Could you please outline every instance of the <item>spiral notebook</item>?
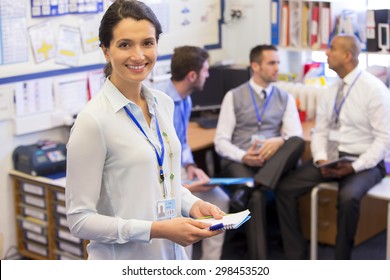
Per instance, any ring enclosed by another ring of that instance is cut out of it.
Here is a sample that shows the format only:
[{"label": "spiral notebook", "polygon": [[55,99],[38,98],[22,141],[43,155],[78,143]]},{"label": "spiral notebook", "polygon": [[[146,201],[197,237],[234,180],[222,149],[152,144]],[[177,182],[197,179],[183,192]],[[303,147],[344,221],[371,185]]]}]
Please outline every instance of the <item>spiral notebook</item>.
[{"label": "spiral notebook", "polygon": [[249,210],[246,210],[232,214],[228,214],[224,215],[222,219],[218,220],[209,217],[197,219],[199,221],[212,224],[209,229],[212,230],[227,230],[236,229],[238,228],[247,221],[251,218]]}]

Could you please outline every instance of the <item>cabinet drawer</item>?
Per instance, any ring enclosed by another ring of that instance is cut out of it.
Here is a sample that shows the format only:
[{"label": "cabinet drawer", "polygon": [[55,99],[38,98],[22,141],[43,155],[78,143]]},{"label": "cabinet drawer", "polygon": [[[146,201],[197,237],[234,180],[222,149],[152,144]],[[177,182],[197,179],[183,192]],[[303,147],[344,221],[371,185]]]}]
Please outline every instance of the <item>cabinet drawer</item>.
[{"label": "cabinet drawer", "polygon": [[45,210],[43,209],[31,206],[29,205],[21,204],[19,205],[20,209],[20,212],[23,217],[30,217],[43,221],[47,222],[47,215]]},{"label": "cabinet drawer", "polygon": [[83,240],[79,238],[72,235],[70,231],[66,228],[62,228],[64,229],[60,229],[56,230],[56,236],[58,240],[62,240],[73,243],[73,244],[78,245],[82,244],[83,242]]},{"label": "cabinet drawer", "polygon": [[48,247],[43,245],[41,245],[38,243],[29,241],[25,241],[24,243],[25,249],[36,254],[46,257],[48,257]]},{"label": "cabinet drawer", "polygon": [[64,205],[66,200],[65,197],[65,193],[64,191],[54,190],[53,191],[53,196],[55,201],[64,203]]},{"label": "cabinet drawer", "polygon": [[42,186],[32,184],[24,182],[20,186],[20,190],[25,193],[33,194],[35,195],[44,197],[46,192],[44,187]]},{"label": "cabinet drawer", "polygon": [[71,254],[67,252],[56,249],[55,251],[56,259],[61,260],[81,260],[84,258],[76,256]]},{"label": "cabinet drawer", "polygon": [[66,216],[61,214],[57,214],[56,216],[55,214],[55,221],[57,228],[58,226],[68,228],[68,225]]},{"label": "cabinet drawer", "polygon": [[84,251],[83,244],[78,245],[72,244],[72,243],[60,240],[61,241],[57,241],[57,248],[61,251],[63,251],[71,254],[75,256],[80,257],[82,258],[84,255]]},{"label": "cabinet drawer", "polygon": [[30,231],[35,233],[43,235],[47,235],[47,224],[43,221],[38,220],[36,219],[32,219],[20,217],[19,218],[18,216],[19,224],[22,230]]},{"label": "cabinet drawer", "polygon": [[48,239],[46,235],[42,234],[38,234],[34,232],[29,231],[25,230],[27,231],[24,231],[24,237],[27,241],[31,241],[36,242],[40,244],[47,245],[48,243]]},{"label": "cabinet drawer", "polygon": [[26,204],[42,208],[43,210],[46,206],[45,198],[40,196],[36,196],[27,194],[21,194],[21,201]]},{"label": "cabinet drawer", "polygon": [[65,217],[66,213],[66,206],[64,205],[58,204],[54,204],[53,207],[54,207],[53,211],[54,209],[54,214],[57,215],[64,215]]}]

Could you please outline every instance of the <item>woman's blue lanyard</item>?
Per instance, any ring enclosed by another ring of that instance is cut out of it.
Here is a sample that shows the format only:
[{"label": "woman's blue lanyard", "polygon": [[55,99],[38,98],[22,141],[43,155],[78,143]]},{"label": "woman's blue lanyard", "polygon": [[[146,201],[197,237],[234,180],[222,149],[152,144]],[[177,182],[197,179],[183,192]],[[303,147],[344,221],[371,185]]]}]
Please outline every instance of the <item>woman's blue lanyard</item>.
[{"label": "woman's blue lanyard", "polygon": [[353,81],[348,90],[346,94],[343,98],[338,108],[337,105],[337,98],[335,98],[334,107],[334,111],[336,115],[336,117],[335,121],[337,125],[339,119],[339,115],[346,99],[350,93],[351,90],[354,85],[360,76],[362,72],[359,72],[359,73]]},{"label": "woman's blue lanyard", "polygon": [[159,165],[160,181],[163,185],[163,194],[164,198],[165,198],[167,194],[167,190],[165,188],[163,166],[165,151],[164,145],[157,118],[157,116],[155,117],[156,127],[158,138],[161,145],[161,154],[159,154],[156,148],[150,140],[140,124],[135,117],[126,106],[124,108],[127,114],[133,121],[140,130],[144,135],[149,143],[151,144],[154,149],[157,159]]},{"label": "woman's blue lanyard", "polygon": [[248,81],[248,86],[250,91],[252,100],[255,110],[258,122],[258,127],[259,131],[262,123],[262,116],[263,116],[266,109],[271,98],[273,91],[273,89],[271,92],[269,96],[267,97],[260,115],[259,109],[257,105],[254,92]]},{"label": "woman's blue lanyard", "polygon": [[187,107],[188,109],[187,99],[183,99],[182,102],[183,106],[183,110],[181,107],[180,110],[182,123],[183,127],[182,138],[185,143],[187,142],[187,133],[186,135],[188,123],[187,120]]}]

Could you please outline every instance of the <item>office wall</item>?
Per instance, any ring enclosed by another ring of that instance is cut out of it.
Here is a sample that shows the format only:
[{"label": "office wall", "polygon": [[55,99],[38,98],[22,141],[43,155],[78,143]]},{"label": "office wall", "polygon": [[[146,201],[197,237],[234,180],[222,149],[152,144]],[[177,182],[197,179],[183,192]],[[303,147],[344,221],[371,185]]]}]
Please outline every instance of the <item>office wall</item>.
[{"label": "office wall", "polygon": [[[222,48],[210,51],[211,57],[211,63],[223,60],[232,60],[236,63],[241,64],[248,64],[249,50],[255,45],[261,43],[268,43],[270,36],[270,1],[266,0],[243,0],[239,1],[225,0],[225,19],[226,23],[222,27]],[[30,144],[42,139],[48,139],[65,142],[67,141],[69,134],[69,128],[62,127],[15,137],[13,133],[14,129],[12,121],[0,121],[0,196],[1,200],[0,207],[0,234],[4,234],[4,252],[0,252],[0,256],[4,254],[10,248],[16,245],[16,236],[12,185],[8,174],[8,170],[12,169],[12,163],[11,156],[13,149],[19,145]],[[230,17],[230,7],[237,7],[237,5],[243,9],[243,18],[232,20]],[[7,66],[1,66],[0,71],[7,71]],[[187,42],[177,41],[176,45],[181,45]]]},{"label": "office wall", "polygon": [[[270,4],[270,0],[242,0],[238,1],[230,0],[226,0],[225,18],[225,23],[222,29],[223,38],[222,42],[222,53],[214,54],[213,59],[217,60],[218,56],[221,56],[225,59],[232,59],[237,64],[245,64],[249,65],[249,53],[251,48],[258,44],[265,44],[270,43],[270,23],[271,17],[270,13],[271,9]],[[231,19],[230,13],[232,9],[242,9],[242,19]]]}]

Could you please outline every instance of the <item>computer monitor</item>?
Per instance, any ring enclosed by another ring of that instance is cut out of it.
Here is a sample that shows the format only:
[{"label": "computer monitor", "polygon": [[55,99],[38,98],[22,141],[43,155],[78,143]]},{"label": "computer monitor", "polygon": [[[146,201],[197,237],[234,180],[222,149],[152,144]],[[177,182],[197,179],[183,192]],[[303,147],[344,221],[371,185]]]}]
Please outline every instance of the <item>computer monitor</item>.
[{"label": "computer monitor", "polygon": [[199,111],[212,110],[216,110],[220,108],[223,99],[225,94],[231,89],[236,87],[239,85],[244,83],[249,80],[250,76],[250,72],[248,67],[242,66],[220,66],[218,67],[210,67],[209,72],[210,76],[206,81],[204,87],[202,91],[196,91],[191,94],[193,104],[192,109],[193,112]]},{"label": "computer monitor", "polygon": [[378,44],[379,50],[380,48],[382,52],[387,52],[390,47],[390,24],[388,23],[379,23],[378,26]]}]

